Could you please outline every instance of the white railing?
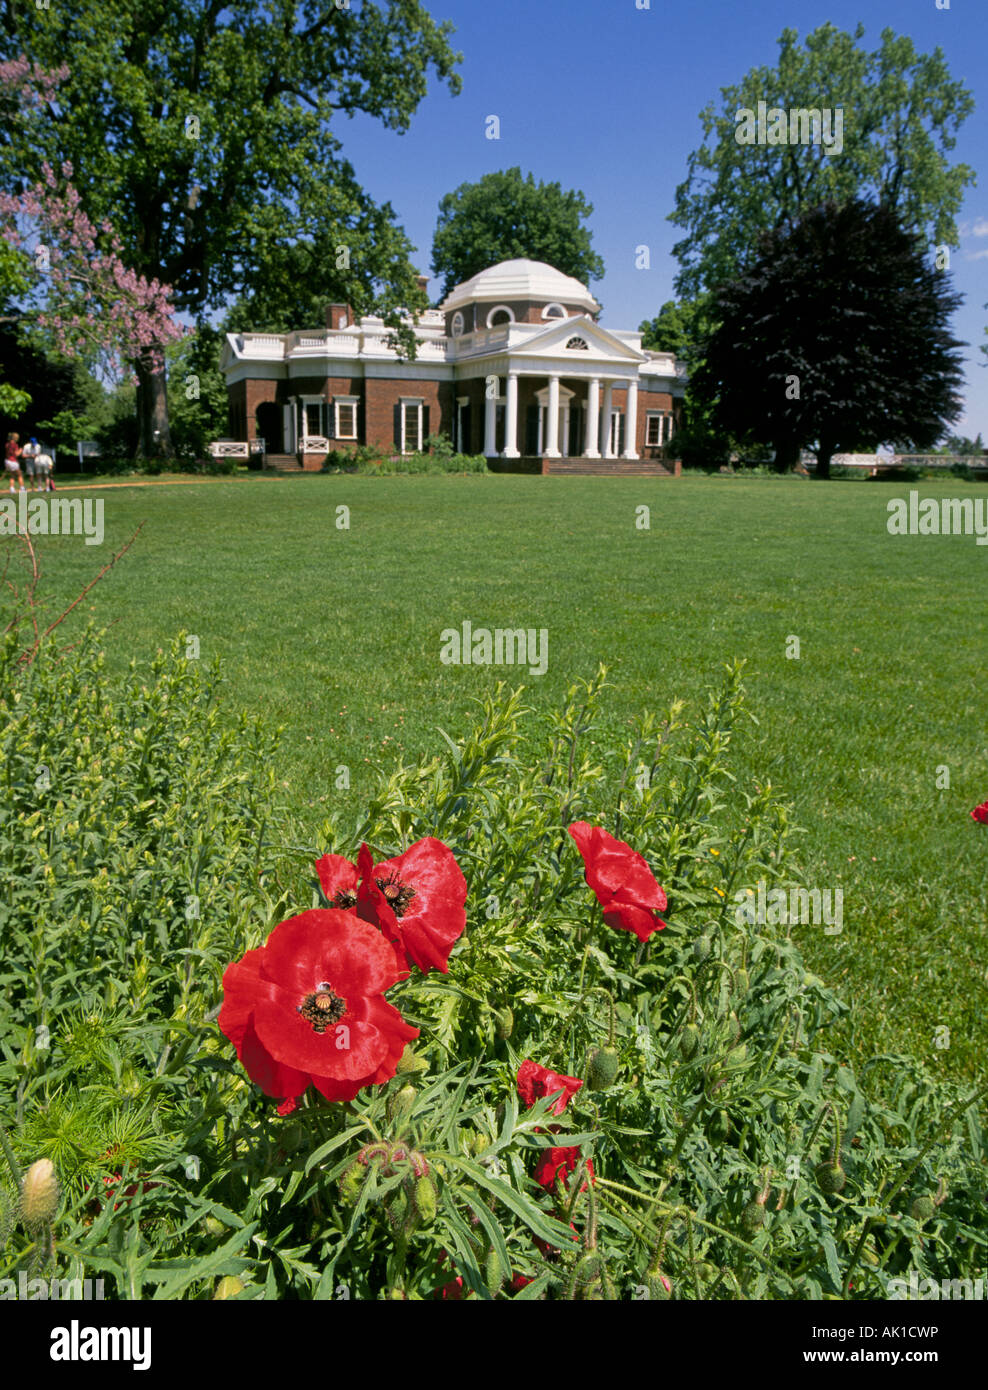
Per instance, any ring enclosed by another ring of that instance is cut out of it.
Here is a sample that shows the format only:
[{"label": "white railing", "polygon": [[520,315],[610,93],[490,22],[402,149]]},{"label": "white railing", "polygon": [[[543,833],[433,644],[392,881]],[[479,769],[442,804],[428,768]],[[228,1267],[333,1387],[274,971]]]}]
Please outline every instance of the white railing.
[{"label": "white railing", "polygon": [[208,445],[209,452],[214,458],[227,457],[248,458],[251,445],[246,441],[215,441]]},{"label": "white railing", "polygon": [[326,437],[313,435],[307,435],[302,437],[300,442],[301,446],[300,452],[305,453],[326,453],[330,451],[330,442]]},{"label": "white railing", "polygon": [[249,356],[276,357],[280,358],[284,356],[285,345],[284,340],[280,335],[272,335],[252,334],[243,336],[242,355]]}]

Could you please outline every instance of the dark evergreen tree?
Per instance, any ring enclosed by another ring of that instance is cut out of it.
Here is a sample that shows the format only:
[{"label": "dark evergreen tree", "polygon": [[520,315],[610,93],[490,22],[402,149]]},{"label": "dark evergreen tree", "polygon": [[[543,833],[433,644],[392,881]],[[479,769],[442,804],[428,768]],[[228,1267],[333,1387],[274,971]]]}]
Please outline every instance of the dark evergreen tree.
[{"label": "dark evergreen tree", "polygon": [[736,436],[750,435],[774,445],[780,472],[796,463],[802,446],[816,448],[818,477],[828,478],[832,454],[907,440],[920,449],[934,444],[962,411],[957,389],[963,379],[958,343],[947,326],[962,297],[951,291],[949,275],[927,259],[920,239],[904,228],[893,209],[852,199],[844,204],[826,203],[805,215],[792,229],[780,228],[762,237],[755,261],[715,293],[710,314],[719,324],[703,345],[703,361],[690,384],[695,395],[708,404],[719,427]]}]

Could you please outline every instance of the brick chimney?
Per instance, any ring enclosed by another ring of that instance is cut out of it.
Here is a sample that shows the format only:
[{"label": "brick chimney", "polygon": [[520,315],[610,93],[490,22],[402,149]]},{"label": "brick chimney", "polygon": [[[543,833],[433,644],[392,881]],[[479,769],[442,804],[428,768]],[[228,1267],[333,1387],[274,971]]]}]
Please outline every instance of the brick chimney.
[{"label": "brick chimney", "polygon": [[326,307],[326,327],[330,330],[337,330],[353,325],[353,314],[350,306],[343,304],[331,304]]},{"label": "brick chimney", "polygon": [[423,294],[427,294],[428,291],[429,277],[425,275],[419,275],[416,277],[418,288]]}]

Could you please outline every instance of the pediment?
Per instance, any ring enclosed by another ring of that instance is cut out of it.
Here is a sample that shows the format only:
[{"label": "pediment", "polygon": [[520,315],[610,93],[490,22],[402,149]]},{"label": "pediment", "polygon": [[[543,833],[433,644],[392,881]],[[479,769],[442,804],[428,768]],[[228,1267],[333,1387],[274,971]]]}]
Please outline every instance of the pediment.
[{"label": "pediment", "polygon": [[[645,355],[600,326],[589,315],[580,315],[561,320],[554,320],[541,332],[526,339],[523,344],[512,344],[510,351],[512,357],[557,357],[561,360],[578,364],[580,360],[600,361],[643,362],[647,360]],[[586,349],[567,348],[567,344],[576,337],[588,343]]]}]

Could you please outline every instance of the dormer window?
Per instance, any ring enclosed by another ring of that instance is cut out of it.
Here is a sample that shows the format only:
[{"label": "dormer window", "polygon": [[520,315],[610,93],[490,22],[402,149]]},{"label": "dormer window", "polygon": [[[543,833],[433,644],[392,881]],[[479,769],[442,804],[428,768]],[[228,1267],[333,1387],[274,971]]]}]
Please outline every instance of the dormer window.
[{"label": "dormer window", "polygon": [[500,305],[491,309],[487,318],[487,328],[493,328],[513,323],[515,321],[513,312],[508,306]]},{"label": "dormer window", "polygon": [[551,303],[542,310],[542,318],[545,320],[566,318],[568,315],[564,307],[557,303]]},{"label": "dormer window", "polygon": [[451,332],[453,337],[457,338],[463,334],[465,323],[463,313],[458,311],[453,316],[451,324]]},{"label": "dormer window", "polygon": [[587,342],[583,337],[575,336],[566,343],[567,350],[575,350],[588,351],[589,347]]}]

